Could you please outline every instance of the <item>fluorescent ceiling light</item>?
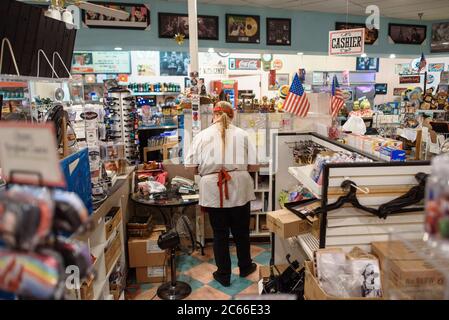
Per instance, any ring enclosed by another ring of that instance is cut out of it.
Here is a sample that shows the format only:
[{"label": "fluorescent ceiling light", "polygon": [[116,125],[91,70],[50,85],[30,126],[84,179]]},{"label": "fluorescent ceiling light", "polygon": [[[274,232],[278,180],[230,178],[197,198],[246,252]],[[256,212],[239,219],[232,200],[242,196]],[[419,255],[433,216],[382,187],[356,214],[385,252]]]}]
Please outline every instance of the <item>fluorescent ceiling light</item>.
[{"label": "fluorescent ceiling light", "polygon": [[367,56],[367,54],[366,53],[362,53],[361,56],[362,58],[366,58]]},{"label": "fluorescent ceiling light", "polygon": [[214,48],[209,48],[208,51],[208,53],[214,53],[215,52]]},{"label": "fluorescent ceiling light", "polygon": [[298,52],[297,55],[303,55],[305,53],[301,52]]},{"label": "fluorescent ceiling light", "polygon": [[394,54],[390,54],[389,58],[391,59],[395,59],[396,57],[397,56],[393,53]]},{"label": "fluorescent ceiling light", "polygon": [[114,50],[117,51],[121,51],[124,50],[120,47],[115,47]]}]

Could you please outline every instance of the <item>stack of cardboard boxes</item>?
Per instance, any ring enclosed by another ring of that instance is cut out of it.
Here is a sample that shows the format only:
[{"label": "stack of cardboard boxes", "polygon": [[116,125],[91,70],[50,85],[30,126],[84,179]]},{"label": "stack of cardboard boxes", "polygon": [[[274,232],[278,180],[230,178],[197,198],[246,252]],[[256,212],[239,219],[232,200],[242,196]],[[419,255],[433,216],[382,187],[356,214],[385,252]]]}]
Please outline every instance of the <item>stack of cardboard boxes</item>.
[{"label": "stack of cardboard boxes", "polygon": [[[448,284],[445,275],[449,273],[449,265],[443,270],[435,268],[434,262],[438,264],[438,261],[428,261],[423,259],[418,252],[399,241],[389,241],[385,242],[372,242],[372,251],[378,258],[380,263],[382,274],[382,280],[389,298],[394,299],[433,299],[437,300],[444,299],[444,292]],[[440,265],[445,265],[444,260]]]},{"label": "stack of cardboard boxes", "polygon": [[167,281],[167,274],[165,266],[168,262],[168,258],[166,258],[166,252],[160,249],[157,243],[158,238],[161,233],[165,231],[165,227],[156,225],[150,235],[146,237],[132,238],[128,239],[129,267],[131,268],[135,268],[136,272],[136,279],[138,283],[154,283]]}]

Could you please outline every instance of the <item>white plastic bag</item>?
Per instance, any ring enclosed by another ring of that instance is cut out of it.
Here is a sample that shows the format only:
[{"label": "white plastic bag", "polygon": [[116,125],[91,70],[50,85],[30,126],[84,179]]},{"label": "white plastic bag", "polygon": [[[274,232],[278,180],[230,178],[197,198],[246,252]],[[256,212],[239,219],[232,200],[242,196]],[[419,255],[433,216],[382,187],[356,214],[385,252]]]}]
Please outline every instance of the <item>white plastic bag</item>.
[{"label": "white plastic bag", "polygon": [[366,126],[364,121],[361,117],[355,116],[351,116],[342,127],[343,131],[349,131],[353,133],[364,135],[366,132]]}]

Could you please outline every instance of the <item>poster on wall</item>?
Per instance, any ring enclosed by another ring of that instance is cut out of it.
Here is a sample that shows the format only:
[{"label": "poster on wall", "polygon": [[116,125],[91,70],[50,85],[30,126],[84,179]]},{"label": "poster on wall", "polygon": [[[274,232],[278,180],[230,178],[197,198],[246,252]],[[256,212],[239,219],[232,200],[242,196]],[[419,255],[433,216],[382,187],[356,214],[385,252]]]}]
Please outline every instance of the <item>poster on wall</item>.
[{"label": "poster on wall", "polygon": [[261,66],[261,61],[260,59],[248,58],[229,58],[229,60],[228,64],[229,70],[259,70]]},{"label": "poster on wall", "polygon": [[188,68],[190,61],[189,54],[185,52],[165,51],[160,51],[160,76],[188,76]]},{"label": "poster on wall", "polygon": [[[189,37],[188,14],[178,14],[174,13],[158,12],[158,28],[159,38],[173,38],[177,34],[183,34],[188,39]],[[204,40],[219,40],[219,16],[200,15],[197,17],[198,25],[198,38]]]},{"label": "poster on wall", "polygon": [[72,66],[72,73],[88,73],[92,74],[101,73],[106,74],[127,73],[131,73],[131,68],[130,53],[123,51],[76,51],[73,53]]},{"label": "poster on wall", "polygon": [[404,92],[408,89],[406,88],[394,88],[393,91],[393,96],[401,96],[403,92]]},{"label": "poster on wall", "polygon": [[159,52],[155,51],[131,51],[132,70],[132,74],[139,76],[158,76],[159,74],[160,63],[159,60]]},{"label": "poster on wall", "polygon": [[379,58],[367,57],[357,57],[356,60],[356,70],[361,71],[374,71],[379,72]]},{"label": "poster on wall", "polygon": [[444,71],[445,65],[445,63],[429,63],[428,66],[428,72],[440,72]]},{"label": "poster on wall", "polygon": [[336,30],[340,30],[357,29],[361,28],[365,29],[365,41],[364,41],[366,45],[371,45],[375,44],[378,38],[378,36],[379,30],[374,28],[371,29],[367,28],[365,23],[352,23],[340,22],[336,22],[335,29]]},{"label": "poster on wall", "polygon": [[226,14],[226,42],[231,43],[260,43],[260,16],[248,15]]},{"label": "poster on wall", "polygon": [[288,85],[290,84],[289,79],[289,74],[287,73],[276,73],[275,77],[275,81],[274,85],[271,85],[269,82],[268,90],[272,91],[274,90],[278,90],[284,85]]},{"label": "poster on wall", "polygon": [[416,72],[412,70],[412,68],[410,64],[408,63],[405,63],[401,64],[396,64],[395,67],[395,73],[401,75],[406,75],[415,74]]},{"label": "poster on wall", "polygon": [[426,38],[427,30],[427,26],[423,25],[417,25],[399,24],[389,23],[389,37],[392,42],[398,44],[422,44]]},{"label": "poster on wall", "polygon": [[267,30],[267,45],[278,45],[291,46],[291,19],[277,18],[266,18]]},{"label": "poster on wall", "polygon": [[82,13],[83,25],[88,28],[118,28],[127,29],[150,30],[150,10],[149,5],[143,4],[117,3],[98,2],[90,1],[90,3],[97,4],[110,8],[125,11],[129,13],[129,17],[124,20],[118,19],[94,12],[83,10]]},{"label": "poster on wall", "polygon": [[432,52],[449,52],[449,22],[444,22],[442,23],[434,23],[432,26],[431,51]]},{"label": "poster on wall", "polygon": [[409,75],[405,76],[400,76],[399,79],[399,83],[402,84],[411,84],[420,83],[421,79],[421,76],[419,75]]},{"label": "poster on wall", "polygon": [[353,30],[331,31],[329,33],[329,55],[358,55],[364,53],[364,45],[365,29],[351,29]]},{"label": "poster on wall", "polygon": [[442,73],[441,71],[440,78],[440,83],[447,84],[449,84],[449,71],[443,71]]}]

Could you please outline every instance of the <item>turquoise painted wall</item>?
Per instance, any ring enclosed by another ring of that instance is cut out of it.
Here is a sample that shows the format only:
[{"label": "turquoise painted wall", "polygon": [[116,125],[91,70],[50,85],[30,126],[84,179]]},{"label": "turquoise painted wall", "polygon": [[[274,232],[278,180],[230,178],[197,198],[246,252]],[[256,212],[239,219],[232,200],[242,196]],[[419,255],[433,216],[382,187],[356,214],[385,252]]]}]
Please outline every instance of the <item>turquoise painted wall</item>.
[{"label": "turquoise painted wall", "polygon": [[[219,41],[201,40],[199,44],[201,50],[206,50],[211,47],[234,52],[238,51],[253,52],[263,51],[277,53],[292,53],[301,52],[313,54],[327,53],[328,37],[328,32],[334,29],[335,21],[346,21],[346,16],[342,15],[312,12],[291,11],[266,8],[260,8],[233,6],[205,5],[199,4],[198,9],[198,14],[219,15]],[[178,46],[173,39],[158,39],[158,12],[187,13],[187,3],[174,3],[158,0],[134,0],[133,3],[145,3],[150,5],[151,15],[151,30],[146,31],[113,29],[91,29],[83,28],[78,31],[76,46],[76,50],[110,50],[118,46],[126,50],[188,50],[188,40],[182,46]],[[225,43],[225,13],[246,14],[260,15],[261,25],[261,44],[245,44]],[[421,22],[427,26],[428,34],[424,46],[414,45],[405,45],[389,44],[388,39],[388,22],[403,23],[420,23],[415,20],[402,20],[381,18],[379,37],[377,45],[366,46],[366,52],[375,55],[386,55],[393,53],[400,55],[419,55],[423,50],[425,54],[430,54],[430,42],[431,22]],[[266,45],[266,17],[280,17],[292,19],[292,45],[283,47]],[[349,22],[365,22],[365,16],[349,16]]]}]

